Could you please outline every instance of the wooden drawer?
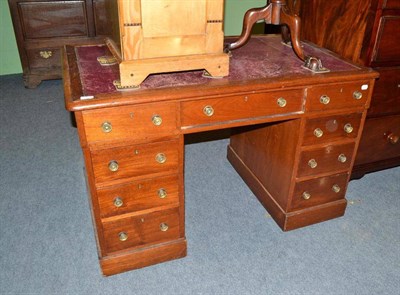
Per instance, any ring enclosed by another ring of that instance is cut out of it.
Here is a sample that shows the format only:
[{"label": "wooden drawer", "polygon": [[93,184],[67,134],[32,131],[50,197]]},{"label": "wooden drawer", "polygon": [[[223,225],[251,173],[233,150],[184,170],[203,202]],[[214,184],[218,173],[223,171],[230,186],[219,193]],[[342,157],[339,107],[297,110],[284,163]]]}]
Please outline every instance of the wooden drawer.
[{"label": "wooden drawer", "polygon": [[372,163],[378,161],[396,157],[400,157],[400,114],[395,116],[390,116],[379,118],[371,118],[366,121],[360,143],[356,159],[355,165],[367,163]]},{"label": "wooden drawer", "polygon": [[310,111],[318,111],[338,109],[346,109],[356,107],[363,107],[366,105],[370,90],[369,83],[363,83],[352,83],[320,86],[312,87],[307,90],[307,102],[306,109]]},{"label": "wooden drawer", "polygon": [[392,65],[398,65],[400,62],[400,22],[400,15],[385,15],[380,18],[377,34],[376,43],[374,44],[372,60],[372,65],[376,66],[380,63],[388,62]]},{"label": "wooden drawer", "polygon": [[304,136],[303,145],[310,145],[330,142],[346,138],[356,138],[358,134],[359,127],[361,122],[361,118],[362,114],[358,113],[346,115],[338,115],[320,118],[307,119],[305,128],[305,132]]},{"label": "wooden drawer", "polygon": [[34,69],[55,68],[59,69],[60,76],[62,74],[61,69],[62,68],[60,63],[61,59],[61,50],[58,48],[43,48],[41,49],[33,49],[27,50],[27,52],[29,63],[30,68],[34,70]]},{"label": "wooden drawer", "polygon": [[376,81],[371,101],[371,105],[368,111],[368,116],[374,116],[378,115],[400,113],[400,67],[393,67],[389,68],[378,68],[380,76]]},{"label": "wooden drawer", "polygon": [[181,110],[182,128],[225,123],[229,123],[242,120],[248,118],[254,119],[259,118],[282,114],[298,113],[303,111],[303,89],[285,91],[251,94],[242,95],[218,98],[189,101],[181,103]]},{"label": "wooden drawer", "polygon": [[168,205],[179,205],[178,176],[167,176],[169,177],[164,177],[131,182],[128,184],[99,189],[97,194],[100,210],[100,216],[103,218],[117,215],[132,212]]},{"label": "wooden drawer", "polygon": [[23,28],[24,39],[30,39],[53,38],[61,37],[84,36],[88,36],[88,29],[86,13],[86,0],[77,0],[73,1],[47,1],[40,2],[22,1],[18,3],[21,21]]},{"label": "wooden drawer", "polygon": [[346,143],[348,144],[334,145],[329,145],[322,148],[306,150],[302,152],[300,158],[298,171],[297,176],[302,177],[321,174],[322,173],[333,173],[336,171],[343,171],[349,169],[354,150],[354,143]]},{"label": "wooden drawer", "polygon": [[291,203],[290,209],[295,210],[302,209],[342,199],[345,197],[345,193],[347,186],[347,182],[348,174],[340,174],[331,176],[314,179],[297,183],[295,187]]},{"label": "wooden drawer", "polygon": [[155,176],[157,175],[176,174],[178,170],[179,155],[182,151],[178,140],[173,141],[161,142],[149,144],[134,145],[114,148],[96,150],[92,151],[92,164],[96,183],[100,183],[115,180],[121,180],[130,177],[139,177],[151,175]]},{"label": "wooden drawer", "polygon": [[163,136],[169,136],[177,133],[177,112],[175,103],[163,103],[158,104],[151,104],[113,108],[109,108],[86,111],[82,112],[87,141],[89,142],[113,140],[136,139],[134,140],[143,139],[159,138]]},{"label": "wooden drawer", "polygon": [[155,212],[150,214],[135,216],[134,217],[122,218],[112,222],[103,223],[103,227],[106,247],[106,252],[108,253],[133,247],[152,243],[163,242],[179,238],[180,231],[179,216],[178,208],[174,208],[168,210]]},{"label": "wooden drawer", "polygon": [[388,9],[400,9],[400,1],[398,0],[385,0],[387,1],[383,1],[383,8]]}]

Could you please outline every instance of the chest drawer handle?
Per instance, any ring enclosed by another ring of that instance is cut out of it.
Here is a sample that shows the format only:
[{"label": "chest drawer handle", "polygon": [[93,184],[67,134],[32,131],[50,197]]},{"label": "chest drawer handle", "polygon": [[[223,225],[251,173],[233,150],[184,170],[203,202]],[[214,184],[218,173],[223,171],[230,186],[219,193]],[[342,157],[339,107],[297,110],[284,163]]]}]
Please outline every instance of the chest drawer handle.
[{"label": "chest drawer handle", "polygon": [[399,141],[399,136],[394,134],[395,133],[389,133],[387,137],[388,142],[394,145],[398,143]]},{"label": "chest drawer handle", "polygon": [[165,163],[167,159],[165,154],[163,153],[158,153],[155,158],[157,162],[161,164]]},{"label": "chest drawer handle", "polygon": [[158,194],[159,198],[163,199],[167,197],[167,192],[164,188],[160,188],[158,191]]},{"label": "chest drawer handle", "polygon": [[346,125],[345,123],[344,130],[347,134],[351,134],[352,133],[354,129],[352,125],[349,123],[347,123]]},{"label": "chest drawer handle", "polygon": [[341,153],[338,157],[338,161],[342,163],[344,163],[348,160],[347,159],[346,155],[342,154]]},{"label": "chest drawer handle", "polygon": [[304,193],[303,191],[302,198],[305,200],[307,200],[311,198],[311,194],[309,192],[305,191]]},{"label": "chest drawer handle", "polygon": [[324,104],[325,105],[329,104],[330,102],[330,97],[326,95],[322,95],[320,98],[320,103]]},{"label": "chest drawer handle", "polygon": [[166,223],[161,223],[160,226],[160,230],[164,232],[166,232],[169,228],[168,224]]},{"label": "chest drawer handle", "polygon": [[309,167],[311,167],[313,169],[317,167],[317,165],[318,165],[316,160],[314,159],[310,159],[308,162]]},{"label": "chest drawer handle", "polygon": [[281,97],[277,99],[277,102],[278,106],[282,108],[286,106],[287,104],[286,98],[285,100],[283,97]]},{"label": "chest drawer handle", "polygon": [[117,161],[110,161],[108,167],[110,171],[115,172],[119,169],[119,166]]},{"label": "chest drawer handle", "polygon": [[316,128],[314,131],[314,135],[318,138],[322,137],[324,133],[320,128]]},{"label": "chest drawer handle", "polygon": [[363,96],[361,92],[359,91],[354,91],[353,94],[353,98],[357,100],[360,100],[362,97]]},{"label": "chest drawer handle", "polygon": [[128,238],[128,234],[125,232],[121,232],[117,235],[119,236],[119,240],[122,241],[122,242],[127,240]]},{"label": "chest drawer handle", "polygon": [[107,122],[103,122],[101,126],[102,130],[104,133],[108,133],[112,131],[112,127],[111,123]]},{"label": "chest drawer handle", "polygon": [[207,107],[206,105],[203,109],[203,113],[207,116],[209,117],[213,116],[214,112],[214,110],[212,106],[207,105]]},{"label": "chest drawer handle", "polygon": [[123,205],[123,201],[122,198],[118,197],[116,197],[113,202],[114,206],[118,208],[122,206]]},{"label": "chest drawer handle", "polygon": [[332,186],[332,190],[336,193],[339,193],[341,189],[339,185],[335,184]]},{"label": "chest drawer handle", "polygon": [[155,126],[160,126],[162,124],[162,120],[161,116],[157,115],[155,115],[152,117],[152,121]]},{"label": "chest drawer handle", "polygon": [[53,53],[52,51],[40,51],[39,54],[42,58],[47,59],[51,57],[52,57]]}]

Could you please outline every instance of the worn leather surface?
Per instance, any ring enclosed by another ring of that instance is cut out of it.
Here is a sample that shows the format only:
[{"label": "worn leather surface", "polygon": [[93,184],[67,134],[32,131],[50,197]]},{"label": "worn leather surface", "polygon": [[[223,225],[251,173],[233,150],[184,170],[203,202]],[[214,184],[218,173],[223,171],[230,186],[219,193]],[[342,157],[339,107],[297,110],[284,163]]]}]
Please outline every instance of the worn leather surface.
[{"label": "worn leather surface", "polygon": [[[323,75],[313,73],[306,69],[302,68],[303,63],[295,54],[291,48],[282,44],[280,36],[253,36],[245,46],[233,51],[230,60],[230,67],[229,76],[222,78],[231,81],[239,81],[255,79],[265,79],[286,76],[298,76]],[[109,66],[101,66],[97,60],[98,56],[112,56],[106,45],[100,46],[82,46],[76,47],[76,53],[84,95],[93,95],[101,93],[111,93],[117,91],[113,85],[113,81],[119,79],[119,68],[117,64]],[[203,85],[211,82],[215,79],[203,77],[203,70],[183,72],[159,74],[152,74],[140,85],[140,89],[149,89],[169,87],[178,87],[192,85]],[[322,50],[310,44],[302,43],[305,54],[319,57],[322,61],[323,66],[333,72],[356,70],[357,67],[338,58],[326,50]]]}]

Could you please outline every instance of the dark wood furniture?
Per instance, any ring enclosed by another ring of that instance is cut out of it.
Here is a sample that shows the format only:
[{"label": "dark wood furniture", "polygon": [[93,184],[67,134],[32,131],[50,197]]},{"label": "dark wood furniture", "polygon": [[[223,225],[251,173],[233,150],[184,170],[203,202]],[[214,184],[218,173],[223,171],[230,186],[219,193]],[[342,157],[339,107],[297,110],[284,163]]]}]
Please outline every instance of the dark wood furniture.
[{"label": "dark wood furniture", "polygon": [[184,135],[203,131],[233,128],[228,149],[228,159],[281,228],[286,231],[342,216],[346,207],[345,193],[358,146],[376,75],[374,71],[345,62],[329,52],[304,43],[302,48],[306,54],[320,57],[330,73],[315,74],[304,68],[292,49],[282,44],[280,37],[253,37],[247,45],[232,52],[229,77],[219,79],[205,78],[200,71],[152,75],[143,82],[138,90],[117,92],[112,81],[119,78],[118,65],[103,67],[96,61],[98,56],[111,55],[106,46],[88,46],[66,47],[64,58],[64,84],[66,108],[75,114],[85,161],[88,187],[101,267],[105,276],[186,256],[184,188]]},{"label": "dark wood furniture", "polygon": [[62,78],[61,48],[67,44],[86,44],[92,39],[96,37],[101,39],[110,34],[110,27],[107,20],[106,11],[106,0],[8,0],[22,66],[25,86],[29,88],[34,88],[41,83],[42,80]]},{"label": "dark wood furniture", "polygon": [[377,80],[360,145],[353,170],[352,177],[357,178],[361,177],[366,173],[400,165],[400,36],[400,0],[359,0],[355,1],[339,0],[333,1],[317,0],[307,1],[296,0],[296,5],[299,9],[299,13],[302,20],[302,38],[313,42],[318,45],[329,49],[354,62],[371,67],[379,72],[380,76]]}]

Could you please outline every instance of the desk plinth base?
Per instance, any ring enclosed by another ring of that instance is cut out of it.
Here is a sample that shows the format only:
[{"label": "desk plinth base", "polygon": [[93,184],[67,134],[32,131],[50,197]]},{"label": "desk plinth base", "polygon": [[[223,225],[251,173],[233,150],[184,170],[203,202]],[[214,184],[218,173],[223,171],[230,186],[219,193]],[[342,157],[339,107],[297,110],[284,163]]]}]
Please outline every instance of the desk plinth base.
[{"label": "desk plinth base", "polygon": [[345,199],[318,206],[292,212],[286,212],[281,208],[263,185],[252,172],[250,168],[246,165],[230,146],[228,146],[228,151],[227,155],[228,159],[232,165],[253,192],[264,207],[283,231],[287,231],[303,227],[335,218],[343,216],[348,202]]},{"label": "desk plinth base", "polygon": [[124,253],[116,255],[111,255],[106,257],[100,258],[100,263],[103,275],[108,276],[144,267],[180,258],[187,256],[187,244],[186,239],[182,238],[177,240],[149,247],[137,249]]}]

